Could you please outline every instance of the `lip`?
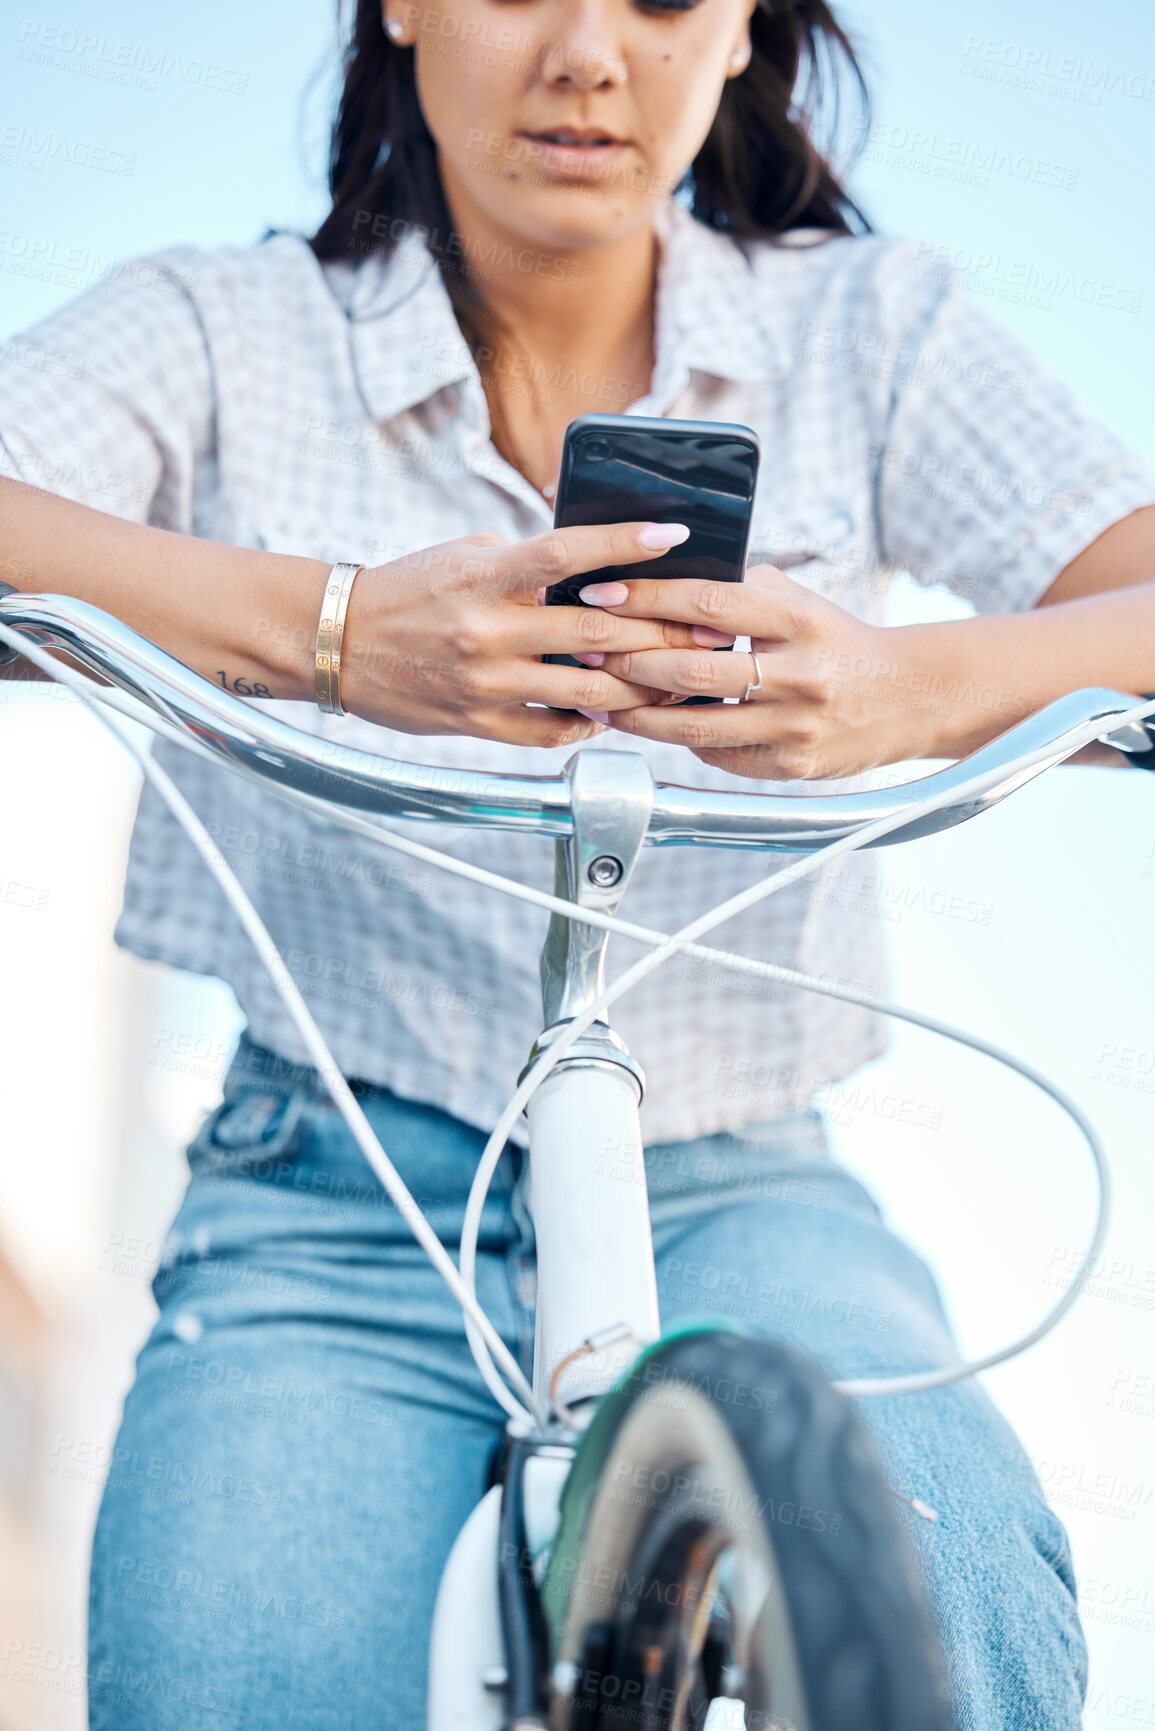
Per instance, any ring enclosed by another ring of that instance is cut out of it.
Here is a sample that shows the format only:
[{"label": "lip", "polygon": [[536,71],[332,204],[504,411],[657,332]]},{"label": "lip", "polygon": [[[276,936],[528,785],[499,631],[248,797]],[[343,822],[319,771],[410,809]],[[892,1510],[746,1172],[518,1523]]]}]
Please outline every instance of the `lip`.
[{"label": "lip", "polygon": [[537,143],[550,144],[558,148],[580,149],[585,148],[607,148],[624,145],[627,141],[612,133],[608,128],[595,126],[583,126],[559,125],[537,129],[523,129],[520,135]]},{"label": "lip", "polygon": [[532,147],[531,158],[539,166],[563,178],[586,178],[615,162],[630,148],[629,142],[614,135],[604,128],[592,127],[558,127],[521,131],[518,135]]}]

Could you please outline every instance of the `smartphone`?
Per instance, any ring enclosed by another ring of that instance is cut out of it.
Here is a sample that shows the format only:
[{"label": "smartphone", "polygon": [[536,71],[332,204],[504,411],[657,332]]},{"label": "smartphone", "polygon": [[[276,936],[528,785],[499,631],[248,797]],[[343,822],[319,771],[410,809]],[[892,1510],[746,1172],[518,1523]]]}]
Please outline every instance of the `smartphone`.
[{"label": "smartphone", "polygon": [[[673,580],[699,576],[724,583],[743,580],[760,452],[757,434],[738,424],[622,415],[588,414],[575,419],[566,430],[555,507],[555,528],[631,521],[682,522],[691,530],[688,540],[649,564],[607,567],[558,582],[547,590],[547,605],[581,606],[579,590],[590,583],[642,576]],[[568,655],[548,654],[542,660],[555,665],[581,665]],[[711,698],[690,698],[689,703],[712,702]]]}]

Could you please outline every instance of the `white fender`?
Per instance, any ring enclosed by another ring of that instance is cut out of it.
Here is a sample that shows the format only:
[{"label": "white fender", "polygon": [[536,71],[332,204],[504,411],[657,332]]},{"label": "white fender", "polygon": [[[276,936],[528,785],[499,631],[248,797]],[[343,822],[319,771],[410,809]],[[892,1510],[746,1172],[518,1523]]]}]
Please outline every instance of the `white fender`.
[{"label": "white fender", "polygon": [[431,1636],[427,1731],[500,1731],[505,1714],[504,1695],[487,1691],[482,1684],[486,1672],[505,1666],[497,1587],[497,1571],[501,1486],[490,1489],[468,1518],[452,1548],[439,1587]]}]

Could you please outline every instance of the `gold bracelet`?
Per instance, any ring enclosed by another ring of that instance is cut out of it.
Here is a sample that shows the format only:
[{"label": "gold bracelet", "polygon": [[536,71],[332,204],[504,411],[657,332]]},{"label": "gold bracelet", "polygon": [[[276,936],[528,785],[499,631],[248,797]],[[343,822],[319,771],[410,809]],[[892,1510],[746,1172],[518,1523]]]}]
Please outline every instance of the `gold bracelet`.
[{"label": "gold bracelet", "polygon": [[349,598],[354,579],[363,566],[357,563],[341,562],[332,567],[324,592],[315,648],[315,690],[317,703],[322,712],[340,716],[346,713],[341,703],[339,683],[341,647]]}]

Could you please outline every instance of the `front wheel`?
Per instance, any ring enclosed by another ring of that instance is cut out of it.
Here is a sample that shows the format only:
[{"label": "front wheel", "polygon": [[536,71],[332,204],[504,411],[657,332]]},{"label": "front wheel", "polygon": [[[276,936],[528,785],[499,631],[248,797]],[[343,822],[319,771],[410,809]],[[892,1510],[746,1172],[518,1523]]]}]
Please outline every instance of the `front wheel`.
[{"label": "front wheel", "polygon": [[949,1731],[938,1655],[915,1586],[906,1544],[866,1434],[851,1408],[812,1363],[778,1343],[706,1329],[670,1337],[642,1356],[622,1384],[603,1399],[582,1441],[563,1496],[560,1524],[542,1588],[553,1651],[551,1725],[565,1731]]}]

